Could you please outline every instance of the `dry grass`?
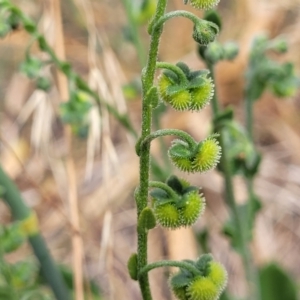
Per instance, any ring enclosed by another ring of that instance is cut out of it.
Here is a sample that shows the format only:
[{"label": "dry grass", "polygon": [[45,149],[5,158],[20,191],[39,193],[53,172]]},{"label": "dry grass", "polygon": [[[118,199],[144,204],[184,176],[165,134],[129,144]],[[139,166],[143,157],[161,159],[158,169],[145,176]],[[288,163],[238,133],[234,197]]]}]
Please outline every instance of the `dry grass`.
[{"label": "dry grass", "polygon": [[[6,143],[1,143],[1,161],[4,167],[19,185],[28,204],[36,209],[41,223],[42,231],[55,258],[71,266],[71,240],[75,230],[70,225],[69,210],[65,197],[68,176],[63,166],[64,140],[61,127],[56,117],[58,101],[55,88],[47,100],[44,95],[36,95],[29,81],[17,73],[17,65],[23,59],[24,47],[29,37],[19,30],[0,42],[1,68],[0,76],[1,116],[1,136]],[[101,111],[101,131],[99,115],[96,110],[91,115],[93,128],[87,142],[74,138],[71,151],[75,162],[74,175],[77,181],[81,230],[84,248],[84,276],[95,279],[101,286],[105,299],[140,299],[138,287],[128,276],[126,268],[127,258],[136,249],[135,214],[133,191],[138,183],[138,160],[135,154],[132,140],[128,139],[125,131],[103,111]],[[300,282],[300,245],[300,143],[299,94],[295,99],[277,100],[266,94],[256,107],[255,127],[257,144],[264,155],[263,163],[255,185],[264,205],[256,221],[254,241],[252,247],[256,262],[260,265],[272,260],[279,262]],[[139,75],[139,68],[134,48],[122,38],[122,28],[126,23],[126,18],[120,1],[65,0],[63,4],[64,34],[67,57],[98,92],[122,111],[128,110],[138,130],[140,117],[140,100],[125,103],[121,91],[121,85]],[[241,53],[233,63],[223,63],[218,66],[217,73],[218,92],[223,103],[235,105],[237,112],[241,111],[243,76],[251,41],[258,32],[269,31],[271,36],[284,34],[292,47],[285,58],[294,61],[299,75],[299,28],[300,2],[296,0],[284,1],[259,0],[225,1],[220,5],[225,22],[221,40],[236,39],[241,47]],[[227,240],[220,233],[221,226],[228,216],[222,196],[222,183],[219,174],[212,172],[204,175],[189,176],[193,184],[202,186],[209,206],[203,218],[192,230],[198,231],[207,226],[211,232],[210,243],[213,254],[225,263],[230,275],[229,289],[236,295],[244,295],[245,287],[241,274],[241,263],[238,256],[231,250]],[[174,232],[156,228],[150,235],[150,261],[168,257],[173,259],[194,258],[200,254],[191,228]],[[167,26],[162,43],[161,59],[171,61],[183,60],[195,69],[202,65],[194,53],[195,45],[187,33],[191,28],[191,24],[181,19]],[[209,128],[210,109],[208,108],[199,114],[167,112],[162,121],[163,126],[185,129],[197,138],[203,138]],[[171,299],[169,292],[164,288],[166,280],[164,271],[160,270],[150,276],[154,290],[154,300]],[[44,10],[33,1],[17,1],[30,13],[38,19],[42,11],[47,16],[50,2],[45,1]],[[9,213],[1,204],[0,216],[1,222],[9,222]],[[237,178],[236,185],[239,200],[244,200],[244,188]],[[183,8],[182,0],[172,0],[169,8]],[[159,156],[158,147],[153,146],[154,155]],[[142,31],[146,42],[147,38],[143,27]],[[44,122],[46,116],[50,121]]]}]

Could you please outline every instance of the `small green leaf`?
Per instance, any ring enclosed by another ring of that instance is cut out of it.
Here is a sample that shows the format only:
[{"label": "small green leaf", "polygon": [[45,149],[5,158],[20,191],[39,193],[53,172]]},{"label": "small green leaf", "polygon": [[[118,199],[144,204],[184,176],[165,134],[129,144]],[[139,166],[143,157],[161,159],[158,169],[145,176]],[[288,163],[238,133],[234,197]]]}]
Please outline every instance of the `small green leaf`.
[{"label": "small green leaf", "polygon": [[178,178],[177,176],[173,175],[169,177],[166,182],[168,186],[170,186],[173,190],[179,194],[182,194],[183,190],[183,188],[182,184]]},{"label": "small green leaf", "polygon": [[146,99],[145,101],[150,104],[151,104],[152,108],[156,108],[158,106],[159,100],[159,95],[157,87],[153,86],[152,86],[148,92],[147,91]]},{"label": "small green leaf", "polygon": [[186,64],[183,62],[178,62],[176,65],[184,72],[187,78],[189,77],[190,73],[190,69],[187,64]]},{"label": "small green leaf", "polygon": [[141,232],[146,231],[152,229],[156,226],[156,220],[152,210],[148,207],[147,207],[145,208],[144,208],[140,215],[138,219],[138,224],[137,229],[138,227],[138,232]]},{"label": "small green leaf", "polygon": [[212,260],[213,262],[213,256],[210,254],[202,254],[199,259],[196,261],[195,265],[200,272],[201,270],[202,276],[207,276],[209,272],[209,265]]},{"label": "small green leaf", "polygon": [[135,253],[133,253],[130,257],[128,261],[127,266],[131,279],[136,280],[138,279],[137,262],[137,254]]},{"label": "small green leaf", "polygon": [[222,27],[222,23],[221,18],[219,14],[216,10],[207,10],[205,13],[203,18],[206,20],[211,22],[217,25],[221,31]]},{"label": "small green leaf", "polygon": [[295,284],[290,275],[287,274],[281,267],[274,263],[265,266],[259,271],[259,275],[261,292],[261,299],[266,300],[297,300],[297,292]]}]

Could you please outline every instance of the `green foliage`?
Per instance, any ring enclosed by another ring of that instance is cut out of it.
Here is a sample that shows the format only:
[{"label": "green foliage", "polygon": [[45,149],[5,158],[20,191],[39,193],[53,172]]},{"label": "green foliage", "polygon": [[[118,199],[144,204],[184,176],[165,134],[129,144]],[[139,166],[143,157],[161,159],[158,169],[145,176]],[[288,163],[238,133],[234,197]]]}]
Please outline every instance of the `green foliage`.
[{"label": "green foliage", "polygon": [[149,207],[145,207],[147,208],[144,208],[140,215],[138,219],[138,231],[149,230],[155,227],[156,225],[156,220],[154,215],[152,211]]},{"label": "green foliage", "polygon": [[299,79],[296,77],[293,64],[289,63],[284,63],[280,64],[273,59],[269,58],[268,53],[272,51],[279,53],[284,53],[287,49],[287,45],[284,40],[280,39],[269,40],[264,34],[256,38],[253,43],[250,55],[248,68],[246,76],[247,84],[245,93],[247,98],[253,101],[258,100],[262,95],[265,90],[269,90],[278,97],[289,97],[294,96],[299,85]]},{"label": "green foliage", "polygon": [[297,290],[295,284],[290,275],[287,274],[281,267],[274,263],[272,263],[265,266],[259,270],[259,275],[261,290],[261,299],[266,300],[283,300],[281,299],[290,300],[294,300],[298,299],[297,296]]},{"label": "green foliage", "polygon": [[21,222],[15,222],[5,226],[1,225],[0,226],[0,252],[7,253],[11,252],[15,250],[21,246],[24,242],[26,237],[23,230],[22,229]]},{"label": "green foliage", "polygon": [[128,261],[127,266],[131,279],[136,280],[138,279],[137,261],[137,254],[135,253],[131,255]]}]

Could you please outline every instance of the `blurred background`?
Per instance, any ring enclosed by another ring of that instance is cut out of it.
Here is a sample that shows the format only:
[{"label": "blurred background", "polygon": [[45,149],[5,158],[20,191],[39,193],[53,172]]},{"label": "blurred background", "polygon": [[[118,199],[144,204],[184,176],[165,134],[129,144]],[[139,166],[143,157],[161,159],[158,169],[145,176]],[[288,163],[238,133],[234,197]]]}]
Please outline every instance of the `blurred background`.
[{"label": "blurred background", "polygon": [[[66,96],[59,87],[61,82],[52,67],[44,69],[53,77],[53,87],[48,94],[36,89],[34,83],[19,72],[20,66],[31,38],[22,28],[0,40],[0,90],[1,164],[20,189],[27,204],[36,210],[43,235],[55,259],[72,269],[76,262],[72,262],[72,247],[74,212],[79,218],[82,247],[84,277],[92,280],[99,285],[103,299],[140,299],[138,284],[130,279],[126,265],[130,254],[136,251],[136,211],[132,193],[138,184],[139,161],[134,149],[135,140],[103,107],[99,113],[93,110],[89,116],[92,125],[89,133],[74,134],[70,141],[59,116],[59,104]],[[136,49],[131,41],[126,13],[122,1],[112,0],[60,0],[61,20],[56,1],[19,0],[12,1],[35,20],[51,45],[63,54],[76,70],[107,101],[116,107],[120,113],[127,112],[135,128],[139,133],[141,121],[141,99],[138,91],[140,74],[142,67]],[[257,266],[276,260],[300,284],[300,95],[286,99],[277,99],[269,93],[265,93],[255,105],[255,140],[263,159],[258,178],[255,182],[255,189],[264,204],[255,222],[254,240],[251,247]],[[252,41],[257,34],[264,32],[271,37],[284,36],[289,46],[289,52],[275,59],[294,62],[297,75],[300,70],[300,21],[300,0],[221,0],[218,9],[223,19],[223,29],[218,41],[236,41],[240,47],[240,53],[233,62],[220,62],[216,69],[216,83],[218,95],[224,105],[233,105],[237,118],[243,123],[243,97],[245,72],[248,62],[248,56]],[[228,217],[222,191],[222,178],[215,170],[204,174],[187,175],[174,170],[177,175],[190,180],[193,185],[201,186],[207,202],[207,208],[204,214],[193,228],[170,231],[157,227],[149,233],[149,260],[154,261],[162,259],[194,259],[203,253],[198,239],[205,230],[209,232],[208,245],[215,258],[224,264],[229,274],[229,291],[236,297],[244,297],[246,287],[240,259],[220,230]],[[197,55],[195,43],[190,34],[193,26],[189,20],[179,18],[168,23],[163,34],[159,55],[159,60],[171,62],[184,61],[193,70],[205,67]],[[177,112],[169,108],[160,118],[161,127],[186,130],[197,140],[205,139],[211,127],[211,108],[207,108],[199,113]],[[155,270],[150,275],[154,299],[173,299],[167,287],[166,270]],[[25,245],[6,257],[9,262],[32,258],[33,254],[29,246]],[[169,0],[168,10],[183,9],[191,11],[201,17],[202,13],[184,5],[182,0]],[[234,180],[239,204],[245,200],[246,188],[238,175]],[[143,51],[147,51],[149,40],[146,23],[137,28],[141,38]],[[1,201],[0,206],[0,222],[4,224],[11,222],[11,213]],[[71,188],[78,193],[78,214],[68,199]],[[159,161],[163,160],[158,143],[153,143],[152,154]],[[74,161],[71,170],[65,166],[69,156]],[[34,44],[31,52],[39,57],[43,57]],[[70,175],[74,177],[73,187],[68,184]],[[81,263],[81,252],[77,252],[77,263]],[[137,8],[141,2],[135,0]]]}]

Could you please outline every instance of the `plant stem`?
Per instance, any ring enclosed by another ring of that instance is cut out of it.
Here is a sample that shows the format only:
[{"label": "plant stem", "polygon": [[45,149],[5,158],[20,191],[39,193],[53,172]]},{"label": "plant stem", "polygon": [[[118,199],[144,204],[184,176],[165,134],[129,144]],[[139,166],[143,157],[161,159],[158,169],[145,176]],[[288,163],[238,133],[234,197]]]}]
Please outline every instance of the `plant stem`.
[{"label": "plant stem", "polygon": [[178,66],[165,62],[157,62],[156,64],[156,68],[168,69],[169,70],[175,73],[178,77],[180,81],[180,83],[184,84],[188,84],[188,79],[187,79],[185,74]]},{"label": "plant stem", "polygon": [[246,128],[248,135],[249,138],[252,143],[253,141],[253,101],[249,96],[248,98],[246,94],[245,105],[245,114],[246,124]]},{"label": "plant stem", "polygon": [[[143,92],[142,115],[142,127],[141,140],[145,139],[151,132],[152,112],[152,108],[148,101],[146,96],[151,87],[153,86],[160,37],[162,32],[162,28],[156,28],[151,34],[150,50],[149,51],[147,64],[142,76]],[[150,162],[150,144],[146,144],[141,148],[140,161],[140,187],[137,199],[137,212],[138,218],[143,209],[147,207],[148,199],[149,176]],[[138,232],[138,272],[147,265],[147,232]],[[149,283],[148,273],[139,277],[139,283],[142,294],[143,300],[151,300],[152,298]],[[167,2],[167,0],[159,0],[158,2],[154,20],[158,19],[164,14]]]},{"label": "plant stem", "polygon": [[[40,233],[36,233],[29,236],[29,241],[38,260],[39,260],[43,277],[45,278],[52,290],[57,300],[66,300],[71,299],[67,288],[66,287],[61,274],[55,264]],[[24,202],[17,187],[6,174],[0,166],[0,184],[4,189],[4,193],[2,197],[5,203],[9,206],[13,216],[17,220],[23,220],[29,217],[32,211]]]},{"label": "plant stem", "polygon": [[188,134],[185,132],[181,130],[175,129],[160,129],[162,130],[158,130],[152,133],[147,136],[141,141],[140,148],[144,147],[146,144],[150,144],[151,141],[159,137],[174,135],[178,137],[187,143],[191,149],[194,149],[197,145],[197,144],[193,138]]},{"label": "plant stem", "polygon": [[[246,92],[245,103],[245,110],[246,128],[248,136],[249,139],[252,144],[254,144],[253,135],[253,104],[255,99],[253,99],[249,94],[248,97]],[[245,178],[246,182],[249,202],[248,205],[248,217],[252,218],[251,214],[253,214],[255,204],[254,181],[254,177],[252,176],[248,176]],[[260,283],[257,270],[253,265],[252,267],[252,282],[254,286],[253,290],[254,290],[253,294],[257,300],[261,300],[261,292]],[[248,230],[252,230],[254,228],[248,228]]]},{"label": "plant stem", "polygon": [[177,267],[185,269],[192,273],[192,274],[196,276],[200,276],[202,275],[200,271],[191,264],[187,262],[181,261],[171,261],[164,260],[166,261],[160,261],[152,263],[151,263],[146,266],[140,271],[139,276],[144,275],[142,274],[147,273],[152,270],[156,268],[163,267]]},{"label": "plant stem", "polygon": [[[248,231],[247,224],[243,224],[238,211],[238,206],[237,206],[234,193],[232,177],[233,177],[228,156],[227,147],[224,138],[224,129],[221,129],[219,139],[222,150],[222,154],[220,164],[222,171],[224,179],[225,190],[226,198],[227,205],[229,206],[235,226],[235,230],[237,235],[239,250],[244,266],[250,294],[250,299],[257,300],[256,294],[253,290],[251,283],[256,283],[255,276],[253,271],[251,254],[248,247],[246,239],[247,229]],[[217,117],[220,110],[217,95],[216,86],[215,89],[214,96],[212,102],[213,113],[215,118]],[[210,71],[210,75],[214,80],[214,72],[213,65],[207,64]]]}]

